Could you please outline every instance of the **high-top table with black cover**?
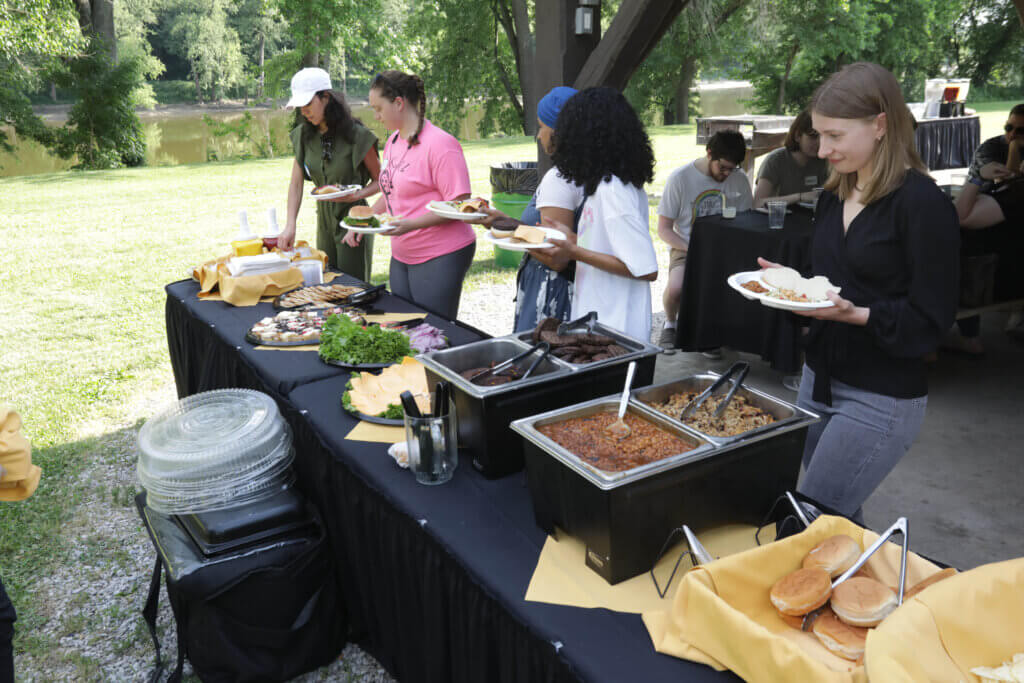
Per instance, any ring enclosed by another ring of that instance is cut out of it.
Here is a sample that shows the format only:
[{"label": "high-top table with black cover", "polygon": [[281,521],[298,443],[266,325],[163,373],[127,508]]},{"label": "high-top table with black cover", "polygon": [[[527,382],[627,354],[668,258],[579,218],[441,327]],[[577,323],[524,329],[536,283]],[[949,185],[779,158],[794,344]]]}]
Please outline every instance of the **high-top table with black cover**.
[{"label": "high-top table with black cover", "polygon": [[784,227],[779,230],[768,229],[768,216],[758,211],[740,212],[732,220],[715,215],[697,219],[693,225],[686,264],[677,328],[676,346],[685,351],[698,351],[724,347],[757,354],[783,372],[796,372],[800,367],[800,332],[803,320],[793,314],[764,306],[759,302],[746,299],[727,284],[728,277],[734,273],[758,269],[757,256],[800,270],[808,265],[813,224],[812,211],[796,206],[785,218]]},{"label": "high-top table with black cover", "polygon": [[980,118],[976,115],[958,117],[919,119],[915,132],[915,141],[918,152],[928,169],[934,170],[969,167],[980,144]]},{"label": "high-top table with black cover", "polygon": [[[569,681],[737,681],[735,675],[656,653],[639,615],[524,601],[524,596],[546,537],[536,525],[523,472],[495,480],[484,479],[463,454],[453,480],[439,487],[421,486],[387,456],[385,444],[344,439],[357,422],[343,411],[340,404],[348,372],[322,364],[312,352],[256,351],[242,338],[251,323],[270,312],[268,303],[244,309],[195,299],[196,283],[184,281],[167,286],[167,324],[172,364],[180,396],[222,387],[254,387],[275,397],[294,432],[298,487],[321,511],[330,540],[352,637],[401,681],[532,682]],[[427,321],[444,330],[456,346],[486,336],[461,324],[430,316]],[[389,295],[376,304],[388,311],[416,310],[415,305]]]}]

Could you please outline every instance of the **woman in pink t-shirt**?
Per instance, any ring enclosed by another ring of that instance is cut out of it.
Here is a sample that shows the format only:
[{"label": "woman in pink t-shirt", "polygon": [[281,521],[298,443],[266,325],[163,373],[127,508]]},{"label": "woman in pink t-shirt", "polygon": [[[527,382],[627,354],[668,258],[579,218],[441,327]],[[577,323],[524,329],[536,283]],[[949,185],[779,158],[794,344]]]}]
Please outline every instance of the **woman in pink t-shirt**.
[{"label": "woman in pink t-shirt", "polygon": [[386,71],[376,76],[371,85],[369,100],[378,121],[395,133],[389,136],[384,149],[380,178],[382,196],[373,207],[375,212],[386,211],[401,218],[394,223],[395,228],[382,234],[392,236],[392,254],[389,277],[391,291],[451,320],[456,317],[464,279],[475,253],[476,233],[465,223],[443,219],[428,211],[425,205],[434,200],[448,201],[468,198],[470,194],[469,172],[461,146],[456,139],[424,118],[426,99],[422,80],[417,76],[395,71]]}]

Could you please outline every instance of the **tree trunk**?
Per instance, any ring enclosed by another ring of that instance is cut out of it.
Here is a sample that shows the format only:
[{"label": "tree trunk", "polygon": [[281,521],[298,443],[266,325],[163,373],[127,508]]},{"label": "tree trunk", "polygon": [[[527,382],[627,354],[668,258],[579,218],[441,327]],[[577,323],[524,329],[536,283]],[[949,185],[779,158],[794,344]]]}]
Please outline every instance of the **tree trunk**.
[{"label": "tree trunk", "polygon": [[55,103],[57,102],[57,92],[55,83],[51,82],[50,85],[50,96],[51,100]]},{"label": "tree trunk", "polygon": [[1022,28],[1024,28],[1024,0],[1013,0]]},{"label": "tree trunk", "polygon": [[105,46],[112,62],[117,62],[117,53],[116,38],[114,28],[114,11],[113,0],[75,0],[79,18],[79,22],[83,35],[91,37],[95,36],[102,38],[105,42]]},{"label": "tree trunk", "polygon": [[531,26],[526,0],[512,0],[516,39],[516,44],[513,49],[518,53],[518,74],[523,100],[523,130],[526,135],[535,136],[537,129],[536,112],[539,99],[535,79],[535,41]]},{"label": "tree trunk", "polygon": [[688,57],[682,66],[679,77],[676,84],[676,90],[674,99],[675,103],[675,115],[672,123],[679,124],[687,124],[690,122],[689,115],[689,107],[690,91],[697,69],[697,62],[696,57]]},{"label": "tree trunk", "polygon": [[302,58],[302,67],[315,67],[319,66],[319,54],[315,51],[310,51],[312,52],[305,53]]},{"label": "tree trunk", "polygon": [[341,59],[341,76],[343,96],[348,100],[347,83],[347,57],[345,48],[343,44],[340,55]]},{"label": "tree trunk", "polygon": [[775,112],[780,114],[784,111],[785,95],[786,88],[795,59],[799,51],[799,43],[795,43],[792,48],[789,56],[787,60],[784,74],[780,83],[778,97]]},{"label": "tree trunk", "polygon": [[196,95],[197,103],[202,103],[203,101],[199,78],[198,74],[194,73],[193,77]]},{"label": "tree trunk", "polygon": [[265,61],[265,35],[261,33],[259,37],[258,64],[258,70],[259,72],[257,86],[257,93],[256,98],[258,101],[262,101],[264,97],[265,77],[265,71],[264,67]]}]

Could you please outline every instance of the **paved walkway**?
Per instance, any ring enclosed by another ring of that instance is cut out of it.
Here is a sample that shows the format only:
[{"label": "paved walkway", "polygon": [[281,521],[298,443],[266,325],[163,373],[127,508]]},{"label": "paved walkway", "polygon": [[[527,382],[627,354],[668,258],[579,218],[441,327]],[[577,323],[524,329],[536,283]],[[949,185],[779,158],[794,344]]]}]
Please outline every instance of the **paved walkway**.
[{"label": "paved walkway", "polygon": [[[964,569],[991,562],[1024,556],[1024,430],[1024,346],[1011,341],[1002,331],[1006,314],[988,314],[983,321],[983,339],[987,353],[980,360],[942,352],[929,373],[930,395],[925,423],[915,445],[865,505],[865,516],[869,526],[880,531],[901,515],[908,517],[912,550]],[[722,372],[738,359],[751,362],[750,385],[793,402],[797,395],[781,386],[782,376],[757,357],[726,350],[722,361],[711,361],[694,352],[659,356],[655,382],[711,369]]]}]

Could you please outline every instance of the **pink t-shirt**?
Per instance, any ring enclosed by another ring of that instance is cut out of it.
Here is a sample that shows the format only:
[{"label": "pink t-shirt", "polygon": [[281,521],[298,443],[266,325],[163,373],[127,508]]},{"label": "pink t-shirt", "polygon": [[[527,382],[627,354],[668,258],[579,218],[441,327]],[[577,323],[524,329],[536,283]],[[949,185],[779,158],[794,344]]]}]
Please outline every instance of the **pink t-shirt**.
[{"label": "pink t-shirt", "polygon": [[[391,133],[384,149],[380,181],[389,213],[408,219],[429,213],[425,206],[432,201],[448,201],[471,192],[468,169],[462,149],[457,139],[434,125],[428,120],[424,120],[418,144],[412,147],[399,135]],[[477,236],[468,224],[456,221],[448,222],[392,237],[391,247],[393,257],[402,263],[417,264],[454,252],[474,242]]]}]

